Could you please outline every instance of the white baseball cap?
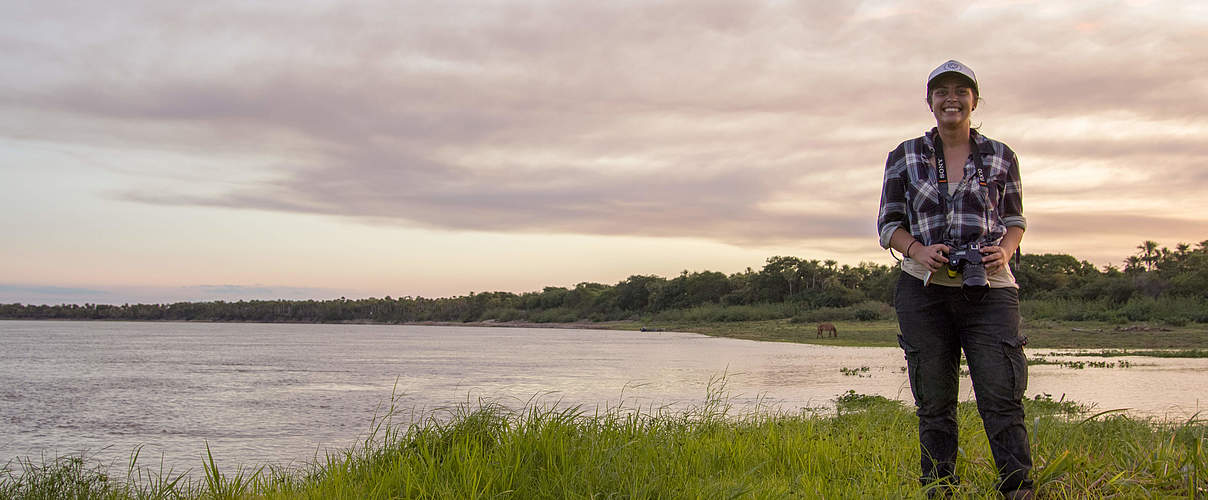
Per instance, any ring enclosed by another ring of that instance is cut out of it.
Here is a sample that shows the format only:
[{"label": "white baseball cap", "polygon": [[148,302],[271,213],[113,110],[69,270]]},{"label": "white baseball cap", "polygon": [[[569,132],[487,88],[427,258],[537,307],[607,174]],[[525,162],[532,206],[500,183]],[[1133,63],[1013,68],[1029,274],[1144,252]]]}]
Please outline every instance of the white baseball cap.
[{"label": "white baseball cap", "polygon": [[950,73],[955,73],[964,76],[971,82],[971,86],[975,94],[979,94],[977,80],[973,70],[961,62],[954,60],[950,60],[935,68],[930,74],[927,81],[927,94],[929,95],[932,83],[941,76]]}]

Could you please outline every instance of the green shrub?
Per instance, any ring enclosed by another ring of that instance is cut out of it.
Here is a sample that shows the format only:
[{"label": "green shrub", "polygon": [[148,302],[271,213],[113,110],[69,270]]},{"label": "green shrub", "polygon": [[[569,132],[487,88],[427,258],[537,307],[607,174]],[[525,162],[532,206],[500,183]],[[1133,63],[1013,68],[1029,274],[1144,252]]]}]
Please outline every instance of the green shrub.
[{"label": "green shrub", "polygon": [[569,323],[577,321],[580,318],[578,312],[572,309],[564,307],[559,307],[530,313],[529,320],[538,323]]},{"label": "green shrub", "polygon": [[1181,316],[1176,316],[1172,317],[1168,317],[1163,320],[1165,324],[1178,327],[1185,326],[1188,324],[1189,320],[1188,318]]},{"label": "green shrub", "polygon": [[1045,319],[1067,321],[1100,321],[1117,324],[1132,322],[1161,322],[1181,326],[1189,322],[1208,323],[1208,301],[1195,297],[1181,297],[1161,296],[1157,298],[1146,296],[1135,296],[1120,305],[1107,297],[1094,300],[1065,299],[1027,300],[1021,302],[1021,314],[1028,319]]},{"label": "green shrub", "polygon": [[502,322],[515,321],[523,321],[527,317],[526,312],[515,308],[508,307],[504,308],[494,308],[488,309],[482,313],[480,320],[493,320]]},{"label": "green shrub", "polygon": [[854,305],[845,307],[827,307],[804,311],[800,312],[791,319],[791,323],[811,323],[823,321],[863,321],[891,320],[897,317],[891,305],[877,301],[865,301]]},{"label": "green shrub", "polygon": [[790,318],[799,306],[791,303],[778,303],[770,304],[733,305],[709,304],[686,309],[668,310],[653,314],[651,320],[661,322],[724,322],[755,321]]}]

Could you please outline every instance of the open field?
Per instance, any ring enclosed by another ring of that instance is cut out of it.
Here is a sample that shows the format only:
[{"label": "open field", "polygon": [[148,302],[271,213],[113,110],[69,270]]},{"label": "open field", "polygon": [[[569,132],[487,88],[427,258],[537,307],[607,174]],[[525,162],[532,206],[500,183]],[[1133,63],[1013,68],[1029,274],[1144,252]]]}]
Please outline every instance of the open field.
[{"label": "open field", "polygon": [[[0,498],[53,499],[114,499],[171,498],[194,499],[590,498],[925,498],[927,491],[916,482],[919,457],[915,416],[903,403],[850,392],[837,400],[837,409],[783,413],[770,408],[736,416],[716,393],[698,407],[679,413],[652,413],[619,409],[596,411],[526,408],[515,411],[488,403],[457,408],[408,425],[392,426],[387,419],[360,445],[301,469],[218,470],[211,462],[202,465],[202,475],[186,477],[136,465],[114,469],[79,457],[64,457],[42,463],[9,464],[0,474]],[[1191,498],[1208,493],[1207,426],[1203,420],[1167,423],[1137,420],[1109,411],[1089,416],[1078,404],[1044,398],[1026,401],[1035,465],[1033,477],[1043,498]],[[977,413],[967,402],[958,410],[962,439],[957,472],[963,482],[955,492],[955,498],[996,498],[996,475]]]}]

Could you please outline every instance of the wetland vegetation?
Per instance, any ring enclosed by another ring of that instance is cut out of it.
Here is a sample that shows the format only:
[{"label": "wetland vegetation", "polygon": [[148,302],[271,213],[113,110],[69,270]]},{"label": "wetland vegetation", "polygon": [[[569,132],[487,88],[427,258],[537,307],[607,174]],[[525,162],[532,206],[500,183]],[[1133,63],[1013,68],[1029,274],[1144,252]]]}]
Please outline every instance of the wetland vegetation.
[{"label": "wetland vegetation", "polygon": [[[11,463],[0,472],[0,498],[47,499],[160,499],[635,498],[926,498],[926,489],[916,482],[919,456],[916,421],[912,411],[900,402],[850,391],[837,399],[835,408],[784,412],[768,407],[736,415],[720,391],[714,390],[701,406],[679,412],[643,411],[618,408],[599,410],[528,407],[516,410],[485,402],[459,407],[409,423],[393,423],[390,413],[375,421],[374,431],[356,446],[295,469],[271,467],[220,471],[211,458],[203,460],[201,477],[144,467],[135,453],[127,467],[109,467],[75,455],[38,463]],[[1207,425],[1202,418],[1177,423],[1138,420],[1112,410],[1090,413],[1085,406],[1043,395],[1026,401],[1039,493],[1045,498],[1198,498],[1208,489]],[[957,498],[996,498],[996,475],[973,403],[961,403],[958,418],[962,437]]]}]

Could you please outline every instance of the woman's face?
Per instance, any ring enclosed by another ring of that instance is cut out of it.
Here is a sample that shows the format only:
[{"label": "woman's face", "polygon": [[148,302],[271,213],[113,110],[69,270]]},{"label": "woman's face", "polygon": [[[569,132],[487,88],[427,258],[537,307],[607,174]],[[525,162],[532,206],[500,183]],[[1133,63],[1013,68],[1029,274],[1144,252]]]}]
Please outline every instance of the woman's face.
[{"label": "woman's face", "polygon": [[936,119],[937,126],[943,127],[948,126],[968,125],[971,119],[971,114],[976,105],[976,96],[966,80],[956,75],[947,75],[940,77],[929,94],[928,103]]}]

